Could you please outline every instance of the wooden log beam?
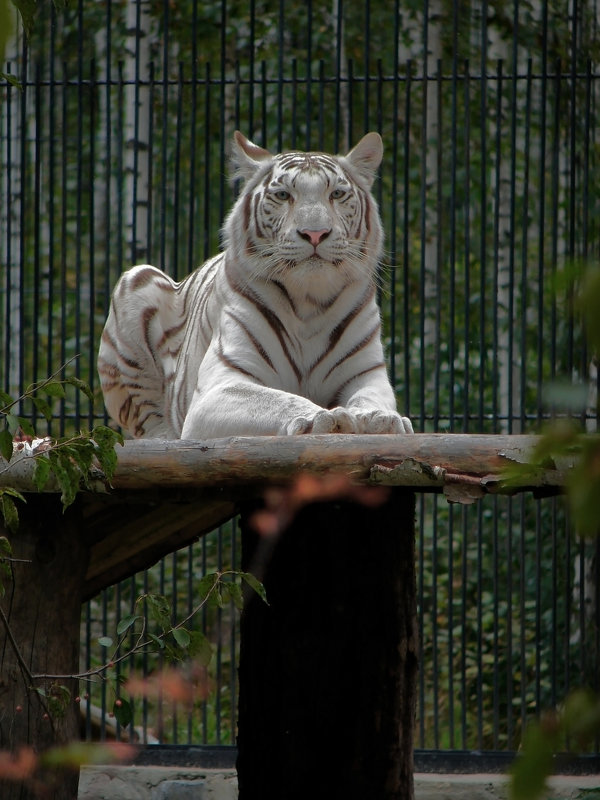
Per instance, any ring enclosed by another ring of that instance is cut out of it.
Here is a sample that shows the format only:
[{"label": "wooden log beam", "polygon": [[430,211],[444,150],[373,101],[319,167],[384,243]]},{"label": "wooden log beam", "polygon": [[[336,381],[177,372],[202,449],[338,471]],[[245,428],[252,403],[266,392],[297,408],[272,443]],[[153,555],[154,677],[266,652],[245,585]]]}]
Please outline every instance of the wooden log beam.
[{"label": "wooden log beam", "polygon": [[[523,477],[506,484],[502,472],[512,464],[529,465],[538,437],[527,435],[436,434],[392,435],[352,435],[338,434],[279,437],[237,437],[199,441],[133,440],[117,448],[118,466],[109,488],[99,476],[96,487],[99,491],[150,490],[155,492],[175,488],[203,488],[219,489],[269,483],[285,483],[302,471],[318,475],[334,472],[344,473],[357,482],[370,482],[426,490],[445,490],[452,499],[461,499],[456,487],[469,487],[473,493],[517,491],[534,489],[559,490],[564,484],[566,473],[572,464],[563,462],[523,470]],[[0,463],[0,486],[10,485],[22,491],[33,491],[33,458],[16,456],[10,464]],[[49,482],[47,491],[56,491],[58,487]]]}]

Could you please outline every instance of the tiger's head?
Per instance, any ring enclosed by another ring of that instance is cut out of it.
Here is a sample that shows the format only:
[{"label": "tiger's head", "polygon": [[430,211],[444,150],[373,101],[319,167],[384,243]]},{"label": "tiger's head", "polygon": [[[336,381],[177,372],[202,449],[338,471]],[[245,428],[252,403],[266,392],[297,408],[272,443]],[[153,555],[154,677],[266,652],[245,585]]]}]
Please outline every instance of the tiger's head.
[{"label": "tiger's head", "polygon": [[322,153],[295,151],[274,155],[250,141],[237,131],[233,143],[233,160],[237,176],[245,179],[244,187],[224,225],[224,240],[227,248],[232,248],[238,262],[251,280],[275,280],[291,288],[309,285],[321,296],[331,295],[351,281],[372,281],[382,248],[383,234],[377,206],[370,189],[383,155],[382,140],[378,133],[368,133],[346,156],[334,156]]}]

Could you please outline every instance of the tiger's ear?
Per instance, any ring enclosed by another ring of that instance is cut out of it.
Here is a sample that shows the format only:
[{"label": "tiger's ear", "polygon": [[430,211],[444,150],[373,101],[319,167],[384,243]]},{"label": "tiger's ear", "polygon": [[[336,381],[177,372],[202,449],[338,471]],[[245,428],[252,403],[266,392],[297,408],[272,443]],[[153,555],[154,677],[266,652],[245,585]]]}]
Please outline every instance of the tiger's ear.
[{"label": "tiger's ear", "polygon": [[345,157],[359,174],[365,179],[370,187],[375,177],[375,174],[381,162],[383,155],[383,143],[380,135],[375,132],[370,132],[363,137]]},{"label": "tiger's ear", "polygon": [[235,168],[235,177],[249,178],[269,160],[273,158],[272,154],[268,151],[256,145],[248,139],[239,131],[235,131],[231,155],[233,165]]}]

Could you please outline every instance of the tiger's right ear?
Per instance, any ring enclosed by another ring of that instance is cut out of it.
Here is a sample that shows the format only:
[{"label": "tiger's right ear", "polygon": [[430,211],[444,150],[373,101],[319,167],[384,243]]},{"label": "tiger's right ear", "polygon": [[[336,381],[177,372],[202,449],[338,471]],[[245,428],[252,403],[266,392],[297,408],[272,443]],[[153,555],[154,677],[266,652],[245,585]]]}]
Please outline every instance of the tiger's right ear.
[{"label": "tiger's right ear", "polygon": [[235,131],[232,147],[232,162],[235,168],[235,177],[249,178],[269,160],[273,158],[272,154],[268,151],[256,145],[248,139],[239,131]]}]

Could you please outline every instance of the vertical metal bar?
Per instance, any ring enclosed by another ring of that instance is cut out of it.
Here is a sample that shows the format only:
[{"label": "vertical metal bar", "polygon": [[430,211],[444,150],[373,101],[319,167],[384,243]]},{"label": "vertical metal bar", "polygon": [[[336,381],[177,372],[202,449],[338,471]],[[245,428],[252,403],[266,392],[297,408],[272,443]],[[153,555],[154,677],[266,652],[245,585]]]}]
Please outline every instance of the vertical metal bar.
[{"label": "vertical metal bar", "polygon": [[454,517],[453,509],[448,509],[448,545],[447,549],[448,567],[447,589],[448,595],[448,717],[448,747],[453,750],[455,746],[455,705],[456,701],[455,694],[454,667],[454,602]]},{"label": "vertical metal bar", "polygon": [[[404,104],[405,115],[403,145],[404,170],[403,175],[403,229],[402,233],[403,249],[402,267],[403,271],[403,342],[404,394],[403,399],[405,412],[410,419],[412,415],[412,407],[411,403],[412,387],[411,377],[412,373],[411,353],[412,349],[411,334],[411,316],[410,312],[411,300],[410,215],[411,200],[410,195],[410,169],[412,157],[410,132],[412,123],[412,80],[413,66],[410,60],[406,63],[405,106]],[[397,72],[395,78],[395,84],[398,79]]]},{"label": "vertical metal bar", "polygon": [[[40,211],[41,195],[41,168],[43,156],[41,150],[42,111],[41,104],[41,65],[39,61],[35,64],[34,75],[34,119],[35,131],[34,154],[33,197],[33,280],[32,347],[32,354],[31,375],[34,382],[40,381],[39,368],[40,345],[39,338],[40,299],[41,284],[40,263],[40,253],[41,215]],[[33,408],[32,421],[35,429],[37,419],[37,412]]]},{"label": "vertical metal bar", "polygon": [[[69,258],[67,251],[68,243],[68,221],[69,217],[68,200],[69,193],[68,186],[68,166],[67,159],[69,151],[67,135],[68,127],[68,82],[66,64],[63,63],[62,99],[61,118],[61,152],[62,156],[61,169],[61,259],[60,270],[61,274],[60,293],[60,364],[66,363],[67,319],[68,298],[67,279],[67,265]],[[64,436],[65,428],[66,414],[63,407],[60,423],[60,434]]]},{"label": "vertical metal bar", "polygon": [[[464,320],[464,362],[463,395],[462,399],[463,407],[462,432],[468,432],[470,423],[470,386],[471,382],[470,363],[471,328],[470,320],[472,300],[471,293],[471,222],[470,218],[471,204],[471,188],[472,184],[471,171],[471,132],[470,128],[471,112],[471,98],[470,65],[467,59],[464,65],[464,155],[465,167],[464,190],[464,263],[465,267],[464,286],[464,302],[463,306]],[[480,393],[483,393],[484,384],[480,384]]]},{"label": "vertical metal bar", "polygon": [[[506,563],[508,567],[507,571],[506,600],[506,664],[511,666],[513,658],[513,533],[513,501],[510,495],[507,499],[506,522],[507,527],[506,534]],[[513,740],[513,698],[514,688],[512,671],[507,668],[506,681],[507,745],[510,750],[517,744]]]},{"label": "vertical metal bar", "polygon": [[284,30],[285,32],[284,21],[284,0],[279,0],[278,39],[278,72],[277,95],[277,152],[281,152],[283,145],[282,135],[284,128],[283,103],[284,56],[285,45]]},{"label": "vertical metal bar", "polygon": [[305,142],[304,146],[306,151],[311,151],[312,106],[312,41],[313,9],[312,0],[306,0],[307,17],[306,60],[306,77],[305,81],[306,89],[305,120]]},{"label": "vertical metal bar", "polygon": [[492,505],[493,578],[492,582],[494,627],[492,652],[493,656],[493,743],[494,749],[499,749],[500,733],[500,680],[499,671],[500,612],[499,614],[500,598],[499,566],[501,557],[499,543],[499,521],[500,515],[498,497],[493,497]]},{"label": "vertical metal bar", "polygon": [[499,417],[499,399],[498,395],[499,373],[499,321],[498,317],[499,275],[499,259],[500,245],[499,241],[500,217],[500,187],[502,143],[502,108],[503,80],[502,61],[498,61],[496,67],[496,125],[494,149],[495,155],[494,181],[495,187],[494,197],[493,270],[493,325],[492,348],[493,373],[492,390],[492,408],[493,432],[497,433],[501,425]]},{"label": "vertical metal bar", "polygon": [[347,150],[351,148],[353,141],[354,119],[353,111],[354,105],[354,59],[348,59],[347,64],[347,111],[348,123],[345,137]]},{"label": "vertical metal bar", "polygon": [[[363,121],[362,125],[364,134],[369,130],[369,120],[370,116],[369,111],[370,104],[369,100],[370,90],[370,52],[371,30],[371,7],[370,0],[365,0],[364,40],[364,68],[363,66],[364,75]],[[397,53],[399,39],[395,38],[395,52]],[[395,20],[394,27],[397,27],[397,20]],[[394,110],[398,107],[395,103]],[[395,74],[397,77],[397,70]]]},{"label": "vertical metal bar", "polygon": [[520,216],[522,220],[521,269],[520,304],[521,309],[520,332],[521,346],[520,361],[520,431],[525,430],[527,415],[526,399],[528,383],[527,378],[528,352],[527,340],[528,328],[529,290],[528,259],[529,227],[529,189],[530,161],[531,120],[532,80],[532,60],[529,58],[527,68],[525,105],[525,127],[523,149],[524,166],[523,171],[523,184],[521,194],[522,210]]},{"label": "vertical metal bar", "polygon": [[479,360],[478,381],[479,385],[478,404],[478,431],[484,431],[485,402],[484,386],[487,382],[486,375],[487,353],[487,331],[488,327],[486,310],[487,296],[488,190],[488,118],[490,110],[488,106],[488,0],[482,0],[481,15],[480,62],[480,103],[479,118],[480,152],[479,190],[481,199],[480,204],[480,244],[479,248],[480,270],[479,289],[480,293],[479,310]]},{"label": "vertical metal bar", "polygon": [[[451,89],[450,132],[450,186],[449,209],[449,275],[448,292],[449,298],[448,311],[449,323],[447,344],[448,380],[448,404],[449,426],[451,433],[455,428],[455,367],[456,355],[455,350],[456,328],[456,301],[457,277],[456,273],[457,197],[457,142],[458,48],[458,17],[457,0],[452,1],[452,56]],[[441,192],[443,170],[438,168],[438,191]],[[439,410],[439,383],[438,385],[436,404]],[[438,203],[441,209],[441,197]],[[441,96],[441,82],[439,88]],[[441,320],[441,313],[437,318]],[[438,225],[441,230],[443,225]],[[440,264],[444,262],[440,258]]]},{"label": "vertical metal bar", "polygon": [[333,143],[334,152],[339,152],[340,148],[341,125],[342,121],[341,115],[342,101],[342,73],[344,56],[343,37],[343,16],[344,12],[343,7],[343,0],[334,0],[334,5],[337,12],[335,16],[336,25],[335,38],[336,36],[335,65],[335,98],[334,145]]},{"label": "vertical metal bar", "polygon": [[542,395],[544,380],[544,363],[546,348],[544,333],[545,327],[545,310],[544,295],[546,259],[545,260],[546,240],[545,222],[546,214],[546,180],[547,168],[546,164],[547,118],[548,46],[548,0],[544,0],[542,7],[542,50],[540,94],[539,164],[538,215],[538,266],[537,273],[538,293],[537,316],[537,353],[536,402],[538,423],[542,421],[543,413]]},{"label": "vertical metal bar", "polygon": [[252,138],[254,135],[254,99],[255,77],[255,53],[256,31],[256,0],[250,0],[250,51],[248,60],[249,76],[248,111],[248,130]]},{"label": "vertical metal bar", "polygon": [[154,206],[153,197],[153,187],[154,157],[153,153],[154,147],[154,114],[153,110],[154,106],[153,99],[155,91],[155,65],[153,61],[149,62],[149,74],[148,78],[149,84],[148,117],[148,145],[149,151],[147,164],[148,176],[147,219],[147,241],[146,250],[149,262],[154,263],[154,248],[153,244],[154,238],[153,211]]},{"label": "vertical metal bar", "polygon": [[291,104],[291,115],[292,127],[291,146],[293,150],[297,149],[298,112],[298,87],[297,64],[297,58],[292,58],[292,82],[291,87],[292,91]]},{"label": "vertical metal bar", "polygon": [[[394,78],[392,89],[392,163],[391,186],[390,249],[390,256],[392,267],[390,274],[390,378],[392,386],[396,387],[396,363],[397,357],[396,348],[397,336],[396,332],[397,318],[397,302],[396,295],[398,260],[397,235],[397,200],[399,196],[398,180],[399,174],[397,161],[398,157],[399,121],[398,117],[399,107],[399,17],[398,0],[396,0],[394,20],[394,58],[393,62]],[[365,94],[365,110],[369,99]],[[380,75],[382,70],[381,61],[379,61],[379,67]],[[403,267],[407,271],[407,261]],[[366,59],[369,54],[366,50]],[[406,348],[405,353],[409,353]],[[405,193],[407,189],[405,184]]]},{"label": "vertical metal bar", "polygon": [[181,153],[182,131],[183,103],[183,89],[184,85],[183,62],[179,61],[178,75],[176,117],[174,152],[173,201],[172,242],[172,275],[178,280],[180,275],[179,264],[179,223],[181,215],[180,206]]},{"label": "vertical metal bar", "polygon": [[161,81],[162,94],[161,101],[161,147],[160,162],[161,166],[160,193],[160,227],[159,232],[160,268],[170,273],[173,266],[169,261],[167,253],[167,223],[169,218],[167,198],[168,186],[168,168],[169,152],[168,148],[170,127],[169,123],[171,116],[169,112],[169,87],[168,64],[168,51],[165,43],[163,50],[163,57]]},{"label": "vertical metal bar", "polygon": [[[95,334],[96,300],[96,242],[95,237],[96,215],[94,186],[96,181],[96,109],[97,104],[96,67],[94,60],[90,64],[89,109],[90,120],[88,190],[89,202],[89,236],[88,241],[89,253],[88,258],[89,270],[87,278],[89,289],[87,316],[88,333],[87,331],[88,346],[86,375],[88,384],[93,393],[96,387],[96,354],[97,344]],[[90,430],[94,425],[93,403],[87,400],[88,409],[87,414],[87,423]]]},{"label": "vertical metal bar", "polygon": [[211,105],[211,66],[209,61],[205,66],[204,122],[205,127],[204,146],[204,170],[203,217],[202,242],[203,241],[202,256],[205,261],[210,255],[210,230],[211,218],[210,214],[211,206],[211,152],[210,148],[211,132],[211,127],[210,123],[212,106]]},{"label": "vertical metal bar", "polygon": [[318,104],[318,143],[317,147],[322,152],[325,148],[324,132],[325,122],[325,65],[323,59],[320,59],[319,64]]},{"label": "vertical metal bar", "polygon": [[[442,268],[444,253],[444,217],[443,188],[442,183],[444,130],[443,111],[443,75],[441,59],[438,59],[436,80],[438,132],[436,152],[437,161],[436,210],[436,267],[435,271],[436,287],[435,357],[433,415],[433,427],[435,431],[439,430],[440,422],[441,340],[441,320]],[[453,412],[453,393],[450,392],[450,417]],[[452,373],[454,368],[452,353],[448,353]],[[454,292],[452,288],[450,295],[450,305],[454,304]],[[454,311],[453,307],[450,311],[451,324],[454,325]]]},{"label": "vertical metal bar", "polygon": [[[187,273],[191,273],[196,268],[195,243],[195,236],[196,186],[197,182],[196,167],[196,161],[198,102],[198,66],[197,61],[194,57],[192,68],[190,131],[190,156],[188,195],[188,226],[187,261]],[[196,25],[197,5],[195,1],[194,6],[194,30]],[[208,139],[208,134],[205,130],[204,136]]]}]

